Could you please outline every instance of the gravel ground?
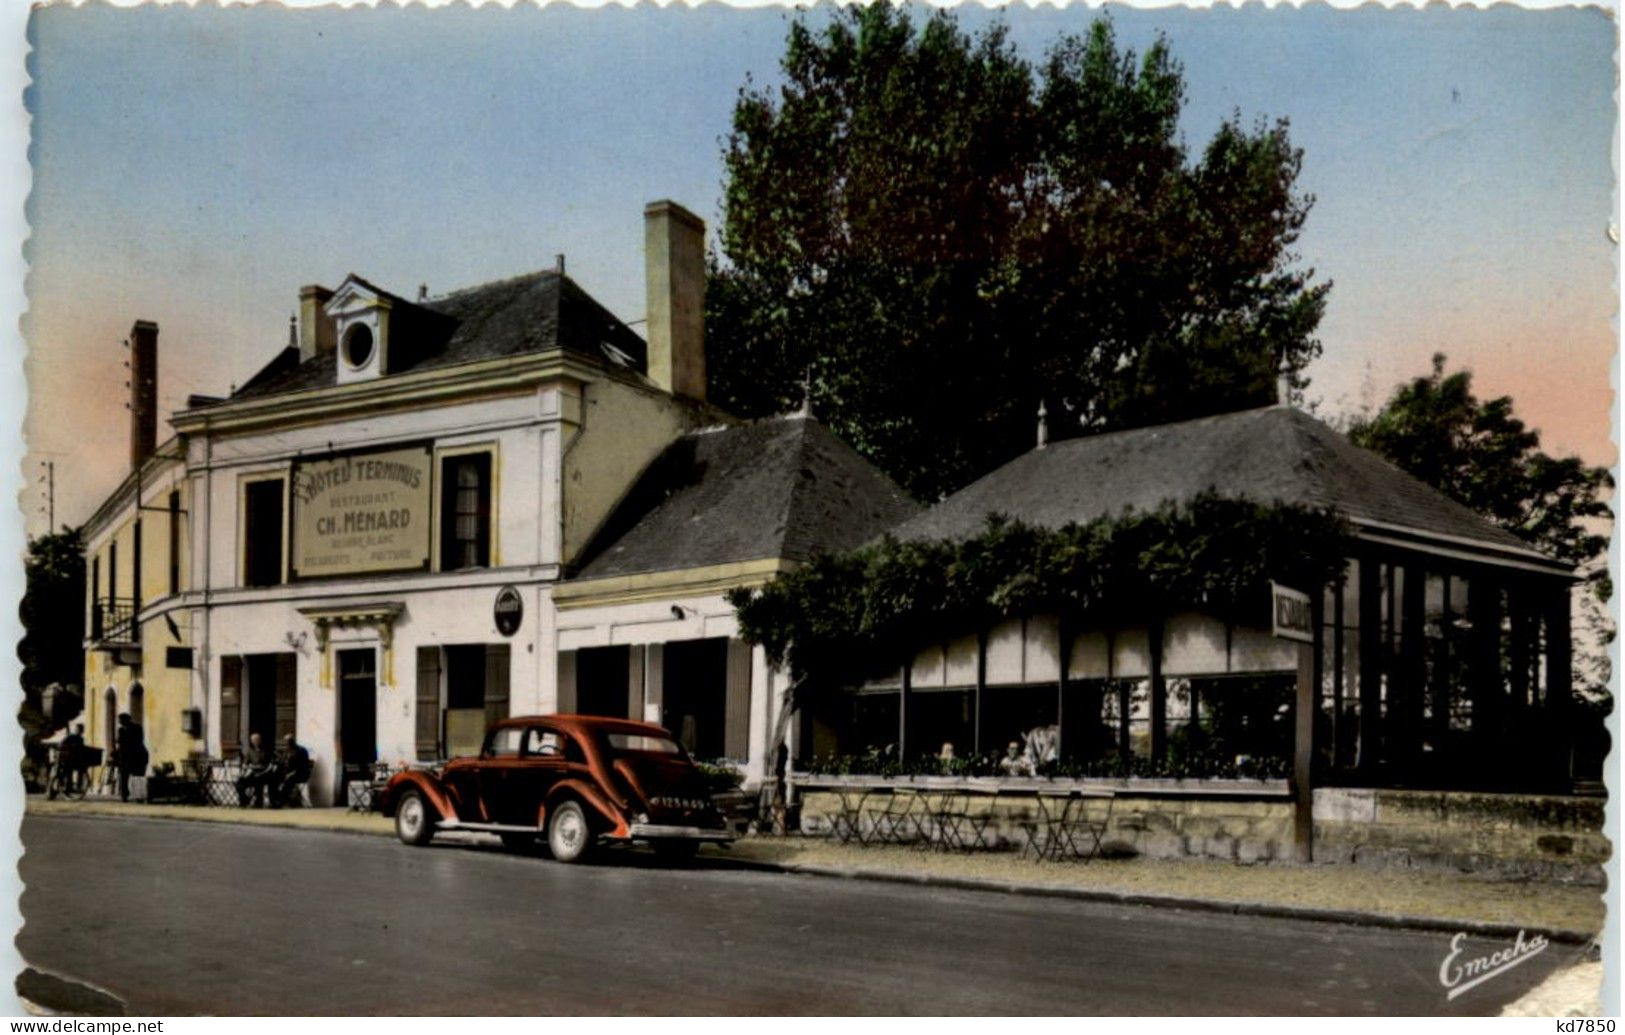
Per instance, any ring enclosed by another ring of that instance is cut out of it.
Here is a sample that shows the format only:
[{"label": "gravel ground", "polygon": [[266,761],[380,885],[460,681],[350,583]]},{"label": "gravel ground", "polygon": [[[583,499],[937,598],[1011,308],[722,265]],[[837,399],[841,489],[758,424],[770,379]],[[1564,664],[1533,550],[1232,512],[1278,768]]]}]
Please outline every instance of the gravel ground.
[{"label": "gravel ground", "polygon": [[747,839],[730,849],[735,857],[769,862],[897,872],[919,872],[1002,882],[1030,883],[1241,902],[1274,903],[1390,914],[1494,922],[1583,931],[1600,931],[1605,915],[1600,888],[1522,881],[1492,880],[1465,875],[1398,871],[1372,871],[1345,865],[1242,865],[1217,861],[1132,859],[1036,863],[1013,852],[940,853],[893,846],[862,847],[794,837]]},{"label": "gravel ground", "polygon": [[[751,861],[944,876],[1244,902],[1292,905],[1599,932],[1605,917],[1600,888],[1527,881],[1492,880],[1468,875],[1397,871],[1373,871],[1345,865],[1241,865],[1217,861],[1128,859],[1039,864],[1010,852],[945,853],[920,851],[909,847],[843,845],[816,838],[749,838],[724,849],[708,849],[706,854]],[[282,826],[391,836],[393,823],[381,815],[330,808],[270,810],[86,801],[48,801],[31,796],[27,811],[47,815],[107,815]]]}]

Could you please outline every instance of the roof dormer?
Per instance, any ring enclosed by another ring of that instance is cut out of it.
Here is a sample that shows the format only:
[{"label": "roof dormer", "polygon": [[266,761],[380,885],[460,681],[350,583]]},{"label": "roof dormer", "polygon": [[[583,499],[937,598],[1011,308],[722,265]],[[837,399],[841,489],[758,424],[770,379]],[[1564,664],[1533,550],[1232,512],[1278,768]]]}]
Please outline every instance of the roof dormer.
[{"label": "roof dormer", "polygon": [[337,380],[340,384],[373,379],[390,372],[391,316],[397,301],[396,297],[351,274],[322,308],[334,327]]}]

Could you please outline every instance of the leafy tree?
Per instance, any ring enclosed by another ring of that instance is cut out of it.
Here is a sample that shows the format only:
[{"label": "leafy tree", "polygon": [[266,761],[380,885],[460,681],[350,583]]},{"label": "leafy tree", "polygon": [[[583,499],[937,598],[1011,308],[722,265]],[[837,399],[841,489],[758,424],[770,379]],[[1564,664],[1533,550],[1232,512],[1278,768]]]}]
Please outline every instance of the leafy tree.
[{"label": "leafy tree", "polygon": [[968,37],[945,12],[916,25],[906,10],[878,4],[842,10],[820,31],[792,24],[776,92],[747,85],[739,95],[725,149],[724,217],[706,301],[712,398],[745,416],[777,412],[800,404],[807,379],[817,415],[911,490],[928,498],[956,488],[1032,445],[1037,405],[1045,404],[1054,438],[1274,402],[1277,370],[1284,365],[1301,391],[1328,285],[1314,285],[1291,252],[1313,199],[1294,189],[1302,154],[1290,146],[1285,121],[1248,127],[1232,116],[1193,159],[1178,134],[1184,77],[1162,39],[1141,56],[1118,46],[1109,19],[1056,43],[1037,67],[1019,57],[1000,26]]},{"label": "leafy tree", "polygon": [[[1615,483],[1606,467],[1588,467],[1577,457],[1555,458],[1540,450],[1540,434],[1514,415],[1510,396],[1481,401],[1472,392],[1472,373],[1465,369],[1446,375],[1446,355],[1434,354],[1431,373],[1400,386],[1378,413],[1355,419],[1349,430],[1350,438],[1553,556],[1579,566],[1593,565],[1605,554],[1613,512],[1604,499]],[[1605,600],[1611,591],[1604,568],[1595,573],[1595,584]]]},{"label": "leafy tree", "polygon": [[25,594],[19,609],[24,633],[17,649],[23,667],[22,679],[27,700],[37,707],[40,692],[52,682],[77,685],[83,681],[84,657],[82,646],[85,579],[82,538],[78,529],[39,536],[30,542],[25,564]]},{"label": "leafy tree", "polygon": [[1590,592],[1580,598],[1579,628],[1591,630],[1579,638],[1576,671],[1578,688],[1591,697],[1606,693],[1608,678],[1606,647],[1615,633],[1601,606],[1613,595],[1605,557],[1614,514],[1605,500],[1615,483],[1607,468],[1587,466],[1577,457],[1554,458],[1540,449],[1540,434],[1514,415],[1512,398],[1504,396],[1481,402],[1473,393],[1471,371],[1445,372],[1446,355],[1434,354],[1430,374],[1401,385],[1378,413],[1356,419],[1349,428],[1350,438],[1554,557],[1576,564]]}]

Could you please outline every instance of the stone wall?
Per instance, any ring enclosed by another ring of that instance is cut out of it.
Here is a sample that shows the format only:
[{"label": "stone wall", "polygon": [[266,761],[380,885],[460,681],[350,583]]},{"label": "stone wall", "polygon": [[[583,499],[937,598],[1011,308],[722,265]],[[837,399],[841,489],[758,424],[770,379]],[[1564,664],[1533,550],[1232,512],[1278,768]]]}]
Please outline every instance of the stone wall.
[{"label": "stone wall", "polygon": [[[1488,876],[1567,881],[1600,885],[1611,846],[1601,832],[1604,802],[1593,798],[1322,788],[1315,791],[1315,861],[1375,868],[1470,872]],[[1288,797],[1119,791],[1112,805],[1102,849],[1108,855],[1166,859],[1201,858],[1251,863],[1293,860],[1293,804]],[[971,812],[992,816],[983,837],[988,848],[1019,848],[1038,817],[1034,800],[1020,796],[973,795]],[[833,790],[812,790],[801,794],[801,829],[808,834],[828,834],[841,802]],[[882,809],[884,798],[873,798],[865,812]],[[1104,814],[1104,801],[1090,804],[1096,815]]]},{"label": "stone wall", "polygon": [[1447,869],[1496,875],[1603,884],[1602,866],[1612,849],[1602,830],[1605,800],[1579,797],[1321,788],[1315,793],[1315,856],[1317,861],[1348,862],[1381,868]]}]

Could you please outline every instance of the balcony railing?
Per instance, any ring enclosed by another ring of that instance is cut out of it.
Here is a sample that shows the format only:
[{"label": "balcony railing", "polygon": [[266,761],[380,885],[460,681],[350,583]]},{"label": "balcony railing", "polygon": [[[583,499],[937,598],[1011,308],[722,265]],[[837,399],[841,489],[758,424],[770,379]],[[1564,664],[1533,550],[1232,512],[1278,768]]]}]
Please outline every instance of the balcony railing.
[{"label": "balcony railing", "polygon": [[115,598],[96,600],[92,612],[91,641],[107,645],[136,645],[140,642],[136,620],[137,606],[135,600],[128,598]]}]

